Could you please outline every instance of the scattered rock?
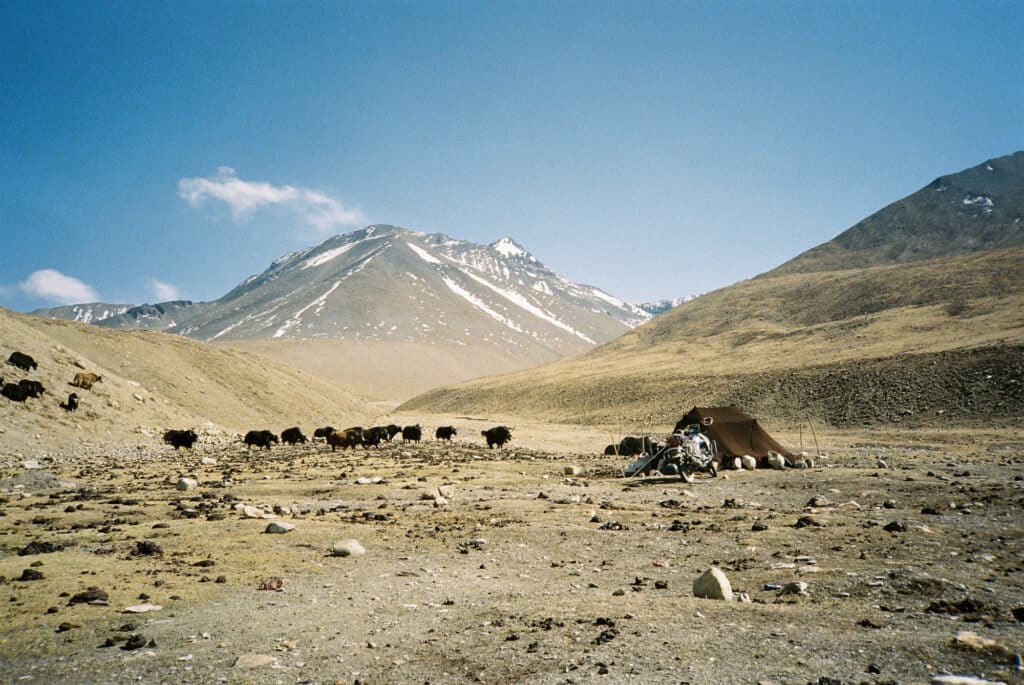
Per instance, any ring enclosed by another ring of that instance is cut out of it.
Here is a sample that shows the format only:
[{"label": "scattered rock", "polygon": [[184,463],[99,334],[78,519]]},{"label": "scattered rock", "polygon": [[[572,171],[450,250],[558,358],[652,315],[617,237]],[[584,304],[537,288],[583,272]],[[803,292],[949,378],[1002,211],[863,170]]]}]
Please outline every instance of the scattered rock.
[{"label": "scattered rock", "polygon": [[217,464],[217,459],[211,457],[205,456],[200,459],[202,465],[211,466]]},{"label": "scattered rock", "polygon": [[18,556],[23,556],[48,553],[53,553],[63,549],[64,546],[49,542],[45,542],[33,541],[17,552]]},{"label": "scattered rock", "polygon": [[886,509],[892,509],[896,508],[897,504],[895,500],[891,499],[888,499],[883,502],[883,507]]},{"label": "scattered rock", "polygon": [[332,555],[344,557],[351,556],[360,556],[365,554],[365,548],[360,544],[358,540],[352,539],[347,539],[335,543],[332,548]]},{"label": "scattered rock", "polygon": [[55,630],[56,633],[61,633],[82,627],[80,625],[68,622],[61,622]]},{"label": "scattered rock", "polygon": [[580,467],[573,465],[568,465],[563,468],[563,475],[568,476],[576,476],[580,475],[581,471]]},{"label": "scattered rock", "polygon": [[289,532],[295,529],[295,525],[287,522],[276,521],[269,523],[264,533],[272,534],[276,533],[280,534]]},{"label": "scattered rock", "polygon": [[744,455],[740,457],[742,468],[746,470],[756,470],[757,466],[757,460],[752,456],[748,455]]},{"label": "scattered rock", "polygon": [[784,469],[786,465],[786,459],[780,454],[770,450],[766,458],[766,463],[770,468],[778,470]]},{"label": "scattered rock", "polygon": [[273,577],[264,581],[260,584],[259,589],[265,591],[280,591],[283,587],[283,579],[275,577]]},{"label": "scattered rock", "polygon": [[768,530],[769,526],[765,523],[758,521],[752,525],[751,530],[755,532],[760,532]]},{"label": "scattered rock", "polygon": [[962,675],[948,675],[945,674],[933,676],[931,680],[931,685],[1007,685],[1002,681],[992,681],[978,677]]},{"label": "scattered rock", "polygon": [[182,491],[186,491],[196,489],[198,486],[198,481],[194,479],[185,477],[180,477],[175,486],[177,490]]},{"label": "scattered rock", "polygon": [[693,582],[693,594],[695,597],[728,601],[732,601],[733,594],[730,582],[724,573],[720,569],[712,567],[706,571]]},{"label": "scattered rock", "polygon": [[895,520],[885,525],[883,529],[888,532],[905,532],[908,528],[906,524],[899,520]]},{"label": "scattered rock", "polygon": [[807,507],[816,508],[827,507],[832,506],[832,502],[825,497],[820,495],[816,495],[810,499],[806,505]]}]

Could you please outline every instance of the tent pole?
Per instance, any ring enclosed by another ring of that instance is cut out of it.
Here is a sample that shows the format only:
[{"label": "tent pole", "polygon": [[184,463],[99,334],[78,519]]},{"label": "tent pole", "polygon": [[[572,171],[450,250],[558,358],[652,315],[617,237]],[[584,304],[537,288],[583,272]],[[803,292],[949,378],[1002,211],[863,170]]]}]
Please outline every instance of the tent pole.
[{"label": "tent pole", "polygon": [[816,456],[821,456],[821,453],[813,426],[810,420],[809,415],[807,415],[806,418],[809,427],[813,436],[816,450]]}]

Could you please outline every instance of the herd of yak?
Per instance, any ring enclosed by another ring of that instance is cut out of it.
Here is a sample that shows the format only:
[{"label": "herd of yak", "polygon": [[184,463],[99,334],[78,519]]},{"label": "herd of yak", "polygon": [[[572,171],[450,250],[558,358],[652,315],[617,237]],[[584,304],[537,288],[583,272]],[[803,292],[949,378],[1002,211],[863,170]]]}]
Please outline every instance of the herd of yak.
[{"label": "herd of yak", "polygon": [[[318,428],[314,431],[312,440],[323,439],[325,443],[331,446],[332,451],[360,446],[366,448],[379,446],[381,442],[390,442],[400,434],[404,442],[419,442],[422,438],[422,428],[419,424],[402,427],[392,424],[365,429],[360,426],[337,430],[331,426]],[[284,443],[289,445],[304,444],[310,441],[302,432],[298,426],[282,430],[280,437],[269,430],[251,430],[242,439],[247,449],[254,447],[270,450],[272,444]],[[179,430],[173,429],[165,432],[163,439],[176,450],[181,447],[190,449],[199,439],[194,430]],[[480,432],[490,448],[501,447],[512,439],[511,428],[498,426]],[[454,426],[443,426],[436,429],[435,439],[450,441],[458,433]]]},{"label": "herd of yak", "polygon": [[[40,397],[47,391],[39,380],[22,379],[15,383],[4,382],[4,378],[0,378],[0,394],[14,402],[25,402],[30,398]],[[29,355],[16,351],[9,356],[7,363],[28,372],[38,368],[37,362]],[[81,372],[76,374],[70,385],[84,389],[91,389],[94,384],[102,381],[102,377],[92,372]],[[69,412],[76,411],[80,402],[77,393],[71,392],[65,402],[60,402],[60,407]]]},{"label": "herd of yak", "polygon": [[[393,424],[365,429],[359,426],[336,431],[331,425],[314,430],[313,439],[323,439],[332,449],[379,446],[381,442],[390,442],[400,433],[404,442],[418,442],[423,438],[420,424],[402,427]],[[268,430],[254,430],[247,433],[242,440],[248,449],[254,446],[269,449],[273,443],[284,443],[292,445],[309,442],[298,427],[292,427],[282,431],[280,437]],[[41,397],[46,391],[39,380],[22,379],[17,383],[6,383],[0,377],[0,394],[14,402],[26,402],[28,398]],[[172,430],[164,432],[163,440],[176,449],[183,447],[191,449],[198,440],[198,435],[192,430]],[[497,426],[481,432],[489,447],[502,447],[513,438],[510,428],[503,426]],[[39,368],[37,363],[31,356],[15,350],[8,359],[7,363],[28,372]],[[79,372],[69,384],[89,391],[94,384],[102,381],[102,377],[90,372]],[[435,432],[436,439],[451,441],[453,436],[457,435],[457,428],[450,426],[441,426]],[[59,406],[69,412],[76,411],[79,405],[79,396],[72,391],[66,402],[61,402]]]}]

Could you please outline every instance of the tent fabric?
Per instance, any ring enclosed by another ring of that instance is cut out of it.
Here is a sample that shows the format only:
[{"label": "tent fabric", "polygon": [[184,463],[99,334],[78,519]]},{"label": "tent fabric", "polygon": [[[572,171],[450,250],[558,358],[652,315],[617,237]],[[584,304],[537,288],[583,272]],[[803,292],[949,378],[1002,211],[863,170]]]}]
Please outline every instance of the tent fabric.
[{"label": "tent fabric", "polygon": [[676,425],[676,430],[692,424],[701,424],[702,432],[717,442],[719,459],[739,457],[745,455],[750,455],[760,460],[767,457],[769,451],[773,451],[791,459],[795,457],[794,453],[784,447],[773,438],[758,424],[757,420],[741,411],[734,404],[726,407],[693,407]]}]

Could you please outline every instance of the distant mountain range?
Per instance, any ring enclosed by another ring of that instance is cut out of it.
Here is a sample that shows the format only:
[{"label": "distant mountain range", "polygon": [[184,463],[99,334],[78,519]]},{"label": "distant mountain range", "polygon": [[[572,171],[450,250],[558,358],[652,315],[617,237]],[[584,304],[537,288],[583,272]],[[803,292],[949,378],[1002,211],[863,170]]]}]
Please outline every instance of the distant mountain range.
[{"label": "distant mountain range", "polygon": [[313,247],[276,258],[265,271],[248,278],[218,300],[210,302],[173,301],[139,306],[95,303],[36,310],[33,315],[92,323],[108,328],[161,330],[208,341],[323,340],[376,341],[400,340],[459,346],[486,344],[519,349],[523,357],[537,347],[549,358],[578,352],[610,340],[684,300],[666,300],[637,307],[594,287],[572,283],[550,270],[509,237],[485,245],[384,225],[376,225],[344,235],[337,235]]}]

